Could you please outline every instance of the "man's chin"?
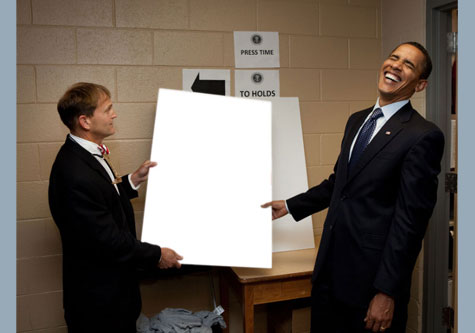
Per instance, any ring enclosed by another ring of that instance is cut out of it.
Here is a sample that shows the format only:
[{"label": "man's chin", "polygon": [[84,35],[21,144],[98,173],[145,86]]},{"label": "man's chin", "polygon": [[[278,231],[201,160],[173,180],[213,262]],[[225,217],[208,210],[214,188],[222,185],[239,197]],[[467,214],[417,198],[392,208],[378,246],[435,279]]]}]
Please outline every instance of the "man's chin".
[{"label": "man's chin", "polygon": [[388,95],[395,94],[400,87],[401,86],[397,83],[390,84],[386,83],[383,83],[378,85],[378,89],[379,93],[388,94]]},{"label": "man's chin", "polygon": [[379,90],[379,95],[380,105],[383,106],[394,102],[398,100],[397,94],[396,94],[392,92],[383,91]]},{"label": "man's chin", "polygon": [[392,94],[389,92],[385,90],[380,89],[378,90],[379,92],[379,96],[382,98],[387,99],[391,99]]},{"label": "man's chin", "polygon": [[116,131],[114,130],[115,131],[111,131],[104,137],[106,138],[111,136],[115,134]]}]

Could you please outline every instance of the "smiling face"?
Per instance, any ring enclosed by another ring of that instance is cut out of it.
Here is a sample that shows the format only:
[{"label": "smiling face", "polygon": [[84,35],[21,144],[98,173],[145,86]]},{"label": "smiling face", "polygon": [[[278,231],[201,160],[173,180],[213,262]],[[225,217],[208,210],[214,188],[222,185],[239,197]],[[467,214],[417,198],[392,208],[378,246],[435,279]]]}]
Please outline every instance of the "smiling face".
[{"label": "smiling face", "polygon": [[408,99],[416,92],[422,91],[427,86],[427,80],[420,78],[423,69],[424,55],[418,48],[408,44],[402,44],[394,50],[386,60],[382,64],[379,74],[378,87],[380,98],[380,105],[382,106],[399,101]]}]

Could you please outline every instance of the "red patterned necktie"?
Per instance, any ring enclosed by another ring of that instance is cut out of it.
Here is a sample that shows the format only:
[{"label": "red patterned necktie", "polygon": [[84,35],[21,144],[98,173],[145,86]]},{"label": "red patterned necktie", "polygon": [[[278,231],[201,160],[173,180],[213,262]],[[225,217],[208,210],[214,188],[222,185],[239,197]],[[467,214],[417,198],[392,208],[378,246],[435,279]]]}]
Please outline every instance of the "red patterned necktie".
[{"label": "red patterned necktie", "polygon": [[109,156],[110,152],[108,148],[103,144],[99,145],[98,144],[98,148],[101,153],[102,156],[110,168],[115,178],[113,182],[111,183],[116,184],[123,182],[122,181],[122,180],[115,168],[114,168],[112,164]]}]

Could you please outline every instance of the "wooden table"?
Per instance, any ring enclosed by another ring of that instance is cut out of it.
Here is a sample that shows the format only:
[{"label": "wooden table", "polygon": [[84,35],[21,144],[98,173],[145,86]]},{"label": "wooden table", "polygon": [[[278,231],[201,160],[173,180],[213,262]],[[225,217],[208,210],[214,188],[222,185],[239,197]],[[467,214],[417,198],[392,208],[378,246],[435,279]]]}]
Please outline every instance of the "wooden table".
[{"label": "wooden table", "polygon": [[225,310],[223,316],[229,327],[229,287],[231,286],[237,290],[242,302],[243,310],[243,316],[244,332],[249,333],[254,331],[254,305],[310,297],[311,293],[311,277],[317,252],[316,248],[296,251],[280,252],[273,253],[273,260],[272,269],[240,268],[227,268],[223,269],[220,279],[220,284],[221,304]]}]

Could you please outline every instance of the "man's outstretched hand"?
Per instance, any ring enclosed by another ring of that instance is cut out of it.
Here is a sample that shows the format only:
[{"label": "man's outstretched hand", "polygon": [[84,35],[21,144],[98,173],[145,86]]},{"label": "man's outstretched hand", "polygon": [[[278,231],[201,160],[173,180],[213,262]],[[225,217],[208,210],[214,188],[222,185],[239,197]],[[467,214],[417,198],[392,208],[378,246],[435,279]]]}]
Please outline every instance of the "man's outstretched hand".
[{"label": "man's outstretched hand", "polygon": [[288,211],[284,200],[278,200],[274,201],[268,202],[260,206],[263,208],[272,207],[272,219],[274,220],[284,216],[288,214]]},{"label": "man's outstretched hand", "polygon": [[149,172],[150,168],[154,167],[158,164],[155,162],[150,161],[146,160],[131,176],[131,180],[134,185],[136,187],[146,180],[148,177]]},{"label": "man's outstretched hand", "polygon": [[173,250],[168,248],[162,247],[161,250],[161,258],[159,263],[158,266],[160,269],[166,269],[174,267],[179,268],[181,267],[181,263],[177,260],[181,260],[184,258],[183,257],[179,255]]}]

